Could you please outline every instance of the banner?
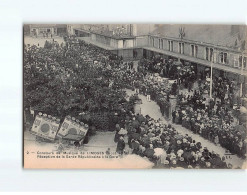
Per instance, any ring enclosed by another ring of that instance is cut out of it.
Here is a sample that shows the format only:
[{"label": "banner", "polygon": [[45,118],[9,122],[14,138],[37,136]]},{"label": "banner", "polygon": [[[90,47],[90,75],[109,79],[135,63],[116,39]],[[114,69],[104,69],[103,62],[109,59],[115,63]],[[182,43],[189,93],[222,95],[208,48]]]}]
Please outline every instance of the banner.
[{"label": "banner", "polygon": [[62,138],[63,137],[69,134],[76,135],[81,135],[85,137],[86,134],[88,130],[88,125],[83,123],[78,120],[77,121],[74,117],[68,116],[66,116],[60,128],[58,133],[58,137]]},{"label": "banner", "polygon": [[49,115],[48,116],[45,114],[39,113],[39,115],[36,115],[31,131],[31,133],[36,135],[37,136],[47,139],[52,141],[55,140],[56,135],[59,127],[60,121],[60,119],[56,119],[56,118]]}]

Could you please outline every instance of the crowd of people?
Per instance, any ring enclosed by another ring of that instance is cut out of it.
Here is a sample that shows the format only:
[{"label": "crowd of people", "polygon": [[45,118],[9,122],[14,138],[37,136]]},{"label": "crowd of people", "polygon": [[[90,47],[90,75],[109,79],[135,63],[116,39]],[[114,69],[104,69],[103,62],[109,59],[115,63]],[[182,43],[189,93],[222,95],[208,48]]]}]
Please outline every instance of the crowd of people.
[{"label": "crowd of people", "polygon": [[[226,100],[231,98],[233,92],[231,83],[218,79],[218,84],[214,84],[214,96],[220,99],[220,103],[207,103],[203,95],[207,85],[203,81],[199,84],[199,91],[193,90],[193,84],[196,80],[196,70],[191,65],[181,66],[176,65],[171,61],[167,61],[161,58],[145,59],[140,60],[137,70],[133,67],[133,62],[124,62],[122,58],[107,51],[81,41],[74,43],[68,38],[65,44],[57,45],[49,49],[35,46],[24,46],[24,68],[25,106],[30,106],[43,111],[49,112],[53,115],[77,113],[86,111],[91,112],[102,110],[115,112],[118,117],[114,122],[117,126],[117,134],[123,128],[127,130],[127,142],[123,136],[116,136],[117,150],[121,155],[127,143],[136,155],[145,156],[155,163],[157,167],[173,168],[177,167],[190,168],[231,168],[224,162],[224,158],[202,146],[188,135],[182,136],[170,125],[166,125],[147,116],[133,114],[132,109],[125,106],[125,88],[130,88],[147,96],[147,99],[156,101],[164,112],[164,102],[168,103],[170,94],[179,94],[179,87],[183,84],[193,95],[179,95],[179,109],[173,113],[173,122],[180,124],[194,132],[218,144],[241,156],[245,155],[245,136],[234,130],[234,122],[229,108],[221,105],[228,105]],[[175,80],[174,84],[169,87],[156,80],[155,74]],[[157,154],[157,148],[162,149],[161,153]],[[57,113],[51,113],[51,109]]]},{"label": "crowd of people", "polygon": [[[169,101],[169,94],[177,95],[177,100],[178,104],[177,109],[172,112],[172,119],[173,123],[180,124],[186,128],[198,134],[216,144],[219,144],[230,152],[244,158],[246,153],[246,132],[245,128],[239,128],[238,121],[236,117],[233,113],[234,104],[240,105],[240,99],[236,95],[236,83],[225,77],[213,77],[213,88],[212,92],[213,94],[212,99],[208,98],[209,94],[210,82],[209,74],[207,71],[204,77],[202,73],[200,78],[196,78],[195,73],[196,71],[194,67],[186,64],[175,71],[169,72],[178,65],[171,65],[172,61],[166,61],[161,58],[154,57],[149,60],[145,59],[140,61],[141,70],[145,70],[149,72],[146,77],[150,75],[150,72],[155,74],[159,72],[159,75],[166,76],[171,79],[176,78],[176,82],[172,85],[175,89],[171,88],[170,91],[165,91],[163,86],[158,85],[152,78],[150,86],[154,89],[151,93],[152,99],[157,102],[160,106],[161,111],[163,111],[163,107],[165,106],[164,101]],[[198,88],[194,89],[193,86],[196,82]],[[163,103],[161,103],[162,97],[163,95]],[[185,92],[184,88],[189,90]],[[175,75],[174,72],[178,72]],[[164,97],[166,93],[166,99]]]},{"label": "crowd of people", "polygon": [[232,153],[239,155],[240,157],[244,157],[246,153],[246,131],[242,128],[243,129],[238,129],[239,126],[236,119],[233,116],[231,109],[229,107],[223,106],[219,101],[215,104],[213,100],[207,103],[205,98],[202,96],[200,96],[200,92],[195,90],[193,95],[183,96],[185,95],[180,95],[180,104],[177,110],[173,112],[172,117],[174,123],[180,124],[184,127],[205,138],[216,144],[220,144],[220,145],[228,150]]},{"label": "crowd of people", "polygon": [[212,99],[206,98],[208,94],[209,90],[209,79],[207,82],[207,78],[203,81],[198,82],[198,89],[196,90],[194,89],[192,94],[188,94],[182,93],[178,95],[178,102],[179,104],[178,109],[173,112],[173,122],[180,124],[196,133],[213,142],[220,145],[228,150],[232,153],[236,154],[241,157],[245,157],[246,151],[246,132],[242,127],[239,131],[238,124],[239,122],[236,115],[234,115],[234,102],[240,105],[239,100],[235,100],[234,89],[234,82],[226,78],[218,77],[214,77],[213,82],[213,94]]},{"label": "crowd of people", "polygon": [[[116,124],[116,129],[115,142],[117,142],[117,151],[119,154],[123,154],[127,147],[131,148],[132,153],[139,155],[147,158],[155,164],[155,168],[194,168],[203,169],[232,168],[232,165],[225,162],[225,157],[215,153],[214,151],[209,151],[206,147],[202,147],[201,143],[196,141],[190,136],[186,135],[184,136],[178,133],[175,128],[168,124],[168,125],[160,120],[155,120],[148,115],[144,116],[141,114],[135,114],[129,111],[126,116],[124,124]],[[123,129],[127,130],[125,135]]]}]

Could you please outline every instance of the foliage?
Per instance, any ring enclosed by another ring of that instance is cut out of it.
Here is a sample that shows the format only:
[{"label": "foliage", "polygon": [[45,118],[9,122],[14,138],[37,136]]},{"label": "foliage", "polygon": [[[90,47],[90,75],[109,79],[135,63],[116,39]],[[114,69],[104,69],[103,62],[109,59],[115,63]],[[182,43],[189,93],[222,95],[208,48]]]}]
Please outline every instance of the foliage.
[{"label": "foliage", "polygon": [[[72,50],[68,50],[64,47],[58,51],[49,50],[50,44],[46,43],[44,48],[38,48],[38,51],[29,51],[25,50],[24,55],[27,56],[31,53],[37,59],[36,55],[42,53],[50,59],[45,62],[38,61],[36,64],[30,64],[30,60],[24,60],[24,103],[25,107],[32,107],[37,111],[42,111],[57,116],[62,117],[68,114],[72,115],[76,115],[81,112],[88,111],[92,113],[95,112],[114,112],[120,109],[119,104],[125,100],[125,92],[121,90],[121,87],[116,87],[115,85],[111,88],[109,88],[109,80],[117,81],[118,78],[113,77],[110,70],[92,66],[88,63],[81,59],[80,53]],[[50,65],[55,63],[55,68]],[[78,63],[78,68],[74,65]]]}]

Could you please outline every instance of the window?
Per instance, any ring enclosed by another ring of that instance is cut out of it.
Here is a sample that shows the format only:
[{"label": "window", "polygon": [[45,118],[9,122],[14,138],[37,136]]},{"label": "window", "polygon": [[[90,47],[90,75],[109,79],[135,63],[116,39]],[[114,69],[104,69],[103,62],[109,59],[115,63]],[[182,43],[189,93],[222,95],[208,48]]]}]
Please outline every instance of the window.
[{"label": "window", "polygon": [[184,54],[184,43],[179,43],[179,48],[178,46],[179,50],[178,52],[182,54]]},{"label": "window", "polygon": [[161,38],[160,42],[161,40],[161,49],[163,49],[163,40]]},{"label": "window", "polygon": [[169,48],[168,46],[169,50],[169,51],[173,51],[173,41],[168,41]]},{"label": "window", "polygon": [[195,52],[194,49],[194,45],[191,45],[191,56],[194,56]]},{"label": "window", "polygon": [[220,52],[220,63],[225,64],[229,63],[228,62],[227,53],[223,52]]},{"label": "window", "polygon": [[206,50],[205,59],[208,60],[209,49],[206,47]]},{"label": "window", "polygon": [[[246,69],[246,65],[247,57],[244,57],[244,58],[241,56],[239,56],[239,67],[242,68],[242,63],[243,65],[243,69]],[[242,58],[243,58],[243,59],[242,60]]]},{"label": "window", "polygon": [[224,58],[224,63],[228,63],[227,54],[228,53],[225,53],[223,54]]},{"label": "window", "polygon": [[206,47],[206,48],[205,52],[206,50],[205,55],[205,59],[209,61],[214,61],[214,56],[213,52],[214,54],[214,50],[215,49]]},{"label": "window", "polygon": [[150,37],[150,44],[153,48],[155,44],[154,43],[154,38],[152,37]]},{"label": "window", "polygon": [[198,55],[198,46],[196,44],[195,49],[195,57],[199,56]]},{"label": "window", "polygon": [[161,47],[161,39],[159,39],[159,50]]},{"label": "window", "polygon": [[242,67],[242,56],[239,56],[239,67]]},{"label": "window", "polygon": [[235,55],[233,59],[234,59],[233,63],[234,61],[234,67],[239,67],[240,65],[240,55],[238,60]]},{"label": "window", "polygon": [[214,49],[210,48],[210,54],[209,61],[213,61],[213,50]]},{"label": "window", "polygon": [[220,63],[223,63],[223,53],[221,51],[220,56]]},{"label": "window", "polygon": [[196,57],[197,57],[198,53],[198,46],[196,45],[191,45],[191,56]]}]

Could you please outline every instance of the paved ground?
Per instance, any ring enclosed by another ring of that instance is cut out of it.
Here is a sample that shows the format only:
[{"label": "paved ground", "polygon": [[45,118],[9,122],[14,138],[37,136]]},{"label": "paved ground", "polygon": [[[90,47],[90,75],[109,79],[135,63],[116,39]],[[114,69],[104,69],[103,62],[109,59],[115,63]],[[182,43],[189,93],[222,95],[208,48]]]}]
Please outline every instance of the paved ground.
[{"label": "paved ground", "polygon": [[[202,142],[201,143],[203,147],[207,147],[210,151],[214,151],[222,156],[226,156],[227,157],[226,162],[232,164],[234,168],[241,167],[242,167],[244,163],[244,160],[240,158],[235,155],[230,155],[230,156],[225,154],[225,149],[218,145],[216,145],[211,142],[210,142],[197,134],[192,133],[191,131],[185,128],[180,125],[175,124],[171,124],[176,128],[177,131],[183,135],[187,134],[192,137],[192,138],[198,142]],[[153,101],[149,102],[147,101],[145,96],[141,95],[138,96],[142,99],[142,103],[140,106],[141,112],[143,115],[147,115],[147,114],[156,120],[160,118],[165,123],[167,124],[171,121],[168,121],[163,117],[161,113],[158,105]],[[127,89],[126,91],[129,96],[135,93],[133,92],[135,91],[130,90]],[[139,110],[139,107],[135,109],[138,109],[135,111]],[[245,167],[246,165],[246,164],[244,165]]]},{"label": "paved ground", "polygon": [[[38,168],[46,167],[49,168],[62,168],[66,166],[68,168],[103,168],[112,169],[116,168],[129,169],[136,169],[153,168],[153,163],[148,160],[137,155],[127,154],[129,155],[123,155],[122,157],[115,153],[117,144],[114,141],[115,132],[97,132],[94,136],[90,137],[89,143],[84,145],[79,148],[72,146],[63,145],[63,149],[62,152],[73,153],[83,152],[87,155],[96,156],[100,156],[104,153],[110,148],[111,158],[93,158],[77,159],[77,161],[73,161],[73,159],[65,159],[58,161],[55,159],[40,159],[40,164],[44,163]],[[28,151],[28,158],[31,154],[36,160],[37,152],[57,152],[59,147],[58,140],[54,143],[49,143],[36,140],[35,136],[29,133],[31,132],[25,130],[24,137],[24,151],[25,157]],[[73,163],[76,162],[76,164]]]}]

